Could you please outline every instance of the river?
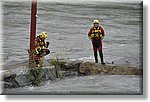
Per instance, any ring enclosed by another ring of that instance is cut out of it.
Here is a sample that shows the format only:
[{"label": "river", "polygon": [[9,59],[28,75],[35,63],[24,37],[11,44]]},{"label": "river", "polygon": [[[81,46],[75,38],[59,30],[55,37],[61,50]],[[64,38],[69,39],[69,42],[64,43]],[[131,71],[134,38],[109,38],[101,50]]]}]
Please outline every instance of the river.
[{"label": "river", "polygon": [[[95,0],[93,2],[89,1],[80,0],[77,2],[62,2],[55,0],[57,1],[38,2],[38,8],[37,31],[37,35],[44,31],[48,33],[47,41],[50,41],[50,46],[51,54],[45,57],[45,59],[50,59],[54,58],[58,55],[66,59],[79,60],[90,61],[94,61],[91,41],[88,39],[87,34],[89,30],[92,26],[92,22],[94,19],[98,19],[101,21],[100,25],[105,29],[106,35],[103,41],[103,47],[104,59],[106,63],[111,63],[112,61],[116,64],[121,65],[126,65],[140,67],[142,68],[142,62],[143,58],[142,53],[142,15],[142,6],[139,5],[140,2],[136,3],[124,3],[102,2]],[[31,3],[27,1],[25,2],[18,1],[14,2],[6,1],[2,0],[3,12],[3,49],[3,61],[4,69],[9,66],[13,66],[15,64],[27,62],[28,60],[29,38],[30,34],[30,17]],[[138,94],[142,92],[141,85],[142,85],[141,80],[142,77],[132,76],[106,76],[108,77],[100,76],[91,76],[87,77],[73,78],[66,82],[67,79],[63,80],[68,84],[66,84],[62,81],[42,86],[43,90],[38,90],[34,87],[33,92],[47,92],[48,91],[53,92],[57,92],[58,89],[63,89],[59,91],[68,93],[67,89],[68,90],[72,90],[69,93],[73,91],[79,92],[81,87],[81,91],[96,92],[98,91],[99,94],[112,93],[122,92],[122,94],[126,94],[133,93]],[[15,92],[12,90],[18,90],[17,92],[30,92],[29,90],[33,87],[23,87],[23,88],[7,90],[6,94],[7,93]],[[93,82],[88,82],[92,78],[95,84],[92,85]],[[76,86],[67,86],[69,84],[75,85]],[[120,84],[114,84],[118,82]],[[55,87],[52,88],[53,84]],[[88,86],[83,86],[86,84]],[[111,81],[111,79],[115,81]],[[76,82],[73,81],[76,80]]]},{"label": "river", "polygon": [[[50,46],[51,54],[48,56],[46,56],[46,59],[50,59],[55,57],[59,55],[67,59],[77,59],[82,60],[93,61],[94,59],[91,41],[88,39],[87,34],[89,30],[92,26],[93,19],[99,19],[101,22],[101,26],[105,29],[106,35],[103,41],[103,48],[104,58],[106,62],[111,63],[112,61],[116,64],[123,65],[130,65],[140,67],[142,67],[142,19],[141,17],[142,9],[140,5],[136,3],[107,3],[95,1],[96,2],[84,2],[81,0],[83,2],[51,2],[53,1],[45,2],[38,2],[38,9],[37,30],[37,35],[44,31],[48,33],[48,38],[46,40],[50,42]],[[23,62],[28,60],[29,39],[30,29],[30,12],[31,6],[30,2],[3,2],[3,40],[3,53],[4,65],[10,65],[14,64],[18,62]]]}]

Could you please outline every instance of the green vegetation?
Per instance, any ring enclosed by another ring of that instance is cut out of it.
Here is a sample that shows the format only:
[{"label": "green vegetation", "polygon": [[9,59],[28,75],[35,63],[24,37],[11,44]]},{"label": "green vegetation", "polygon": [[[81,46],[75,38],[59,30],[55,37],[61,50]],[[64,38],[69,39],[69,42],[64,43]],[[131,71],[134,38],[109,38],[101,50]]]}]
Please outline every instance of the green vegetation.
[{"label": "green vegetation", "polygon": [[[29,73],[27,77],[28,77],[28,78],[32,83],[33,86],[39,86],[42,80],[44,69],[42,68],[44,64],[44,59],[42,58],[38,67],[37,66],[34,62],[35,61],[31,62],[28,63],[30,63],[28,67],[29,68],[29,72],[27,73]],[[61,70],[60,68],[62,68],[60,67],[66,63],[65,59],[60,55],[58,54],[57,53],[56,57],[51,59],[50,62],[50,66],[54,66],[56,70],[55,73],[57,78],[61,78],[62,77]]]},{"label": "green vegetation", "polygon": [[56,59],[51,59],[50,64],[51,65],[53,65],[55,67],[56,71],[56,76],[57,78],[61,78],[62,77],[61,72],[61,71],[60,67],[66,63],[65,61],[60,61],[57,56]]},{"label": "green vegetation", "polygon": [[58,54],[57,53],[56,57],[51,59],[50,64],[51,65],[52,65],[55,67],[56,71],[56,76],[57,78],[61,78],[62,77],[61,70],[60,68],[62,68],[60,67],[66,63],[65,59],[60,55]]},{"label": "green vegetation", "polygon": [[[43,63],[43,59],[42,59],[39,65],[39,66],[34,62],[36,61],[30,60],[28,68],[29,70],[28,74],[29,73],[27,77],[32,83],[33,86],[39,86],[42,80],[43,72],[44,71],[42,67]],[[37,66],[38,66],[38,67],[37,68]]]},{"label": "green vegetation", "polygon": [[31,81],[33,86],[39,86],[41,82],[43,73],[43,71],[42,67],[38,67],[36,68],[31,68],[29,71],[28,79]]}]

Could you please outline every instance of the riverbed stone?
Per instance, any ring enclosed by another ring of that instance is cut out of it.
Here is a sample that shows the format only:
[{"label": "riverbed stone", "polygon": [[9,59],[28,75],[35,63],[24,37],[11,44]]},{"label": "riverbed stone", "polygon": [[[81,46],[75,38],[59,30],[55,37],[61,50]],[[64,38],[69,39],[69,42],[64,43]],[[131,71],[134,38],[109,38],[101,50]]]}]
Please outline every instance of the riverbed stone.
[{"label": "riverbed stone", "polygon": [[108,65],[103,65],[97,64],[90,62],[84,62],[86,63],[82,63],[79,68],[79,72],[84,75],[90,75],[103,74],[118,75],[141,75],[143,74],[143,70],[140,68],[132,67],[128,66],[124,66]]}]

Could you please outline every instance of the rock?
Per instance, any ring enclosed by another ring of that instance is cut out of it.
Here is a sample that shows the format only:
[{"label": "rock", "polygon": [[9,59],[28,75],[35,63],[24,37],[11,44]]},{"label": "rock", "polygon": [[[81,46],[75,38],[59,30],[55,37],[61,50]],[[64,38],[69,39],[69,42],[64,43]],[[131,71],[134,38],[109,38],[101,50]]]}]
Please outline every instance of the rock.
[{"label": "rock", "polygon": [[49,67],[48,65],[47,67],[42,68],[45,70],[43,70],[44,72],[42,76],[44,77],[44,80],[53,80],[51,81],[56,80],[56,70],[54,66]]},{"label": "rock", "polygon": [[98,66],[94,63],[90,62],[84,62],[86,63],[82,63],[79,68],[79,72],[84,75],[93,75],[100,74],[102,69],[96,67]]},{"label": "rock", "polygon": [[103,74],[118,75],[142,75],[143,71],[143,70],[138,68],[126,66],[122,66],[108,65],[101,65],[90,62],[84,62],[86,63],[82,63],[79,68],[79,72],[84,75],[90,75]]},{"label": "rock", "polygon": [[[27,68],[15,68],[17,69],[12,69],[8,71],[6,71],[3,73],[4,77],[3,79],[4,83],[4,88],[15,88],[24,86],[29,85],[31,85],[32,82],[30,81],[28,77],[29,75],[29,69]],[[55,70],[54,66],[49,66],[41,68],[43,69],[42,76],[41,74],[42,78],[42,81],[50,80],[54,81],[52,80],[56,80],[56,68]]]},{"label": "rock", "polygon": [[71,71],[67,70],[69,71],[61,71],[62,75],[62,77],[75,76],[79,76],[79,73],[76,71]]},{"label": "rock", "polygon": [[[54,66],[48,66],[42,67],[42,71],[40,75],[41,81],[43,82],[47,80],[49,80],[53,81],[58,79],[58,74],[60,75],[60,78],[71,76],[89,75],[105,74],[110,75],[143,75],[143,69],[135,68],[137,67],[121,66],[117,66],[113,64],[104,65],[92,63],[93,62],[85,62],[78,60],[76,61],[69,61],[64,64],[63,64],[60,66],[59,66],[61,70],[60,69],[58,73],[58,71]],[[4,88],[13,88],[20,87],[28,85],[32,85],[30,84],[32,83],[27,76],[29,76],[29,69],[25,67],[18,67],[20,68],[16,68],[7,70],[6,69],[3,73]]]},{"label": "rock", "polygon": [[79,71],[79,67],[81,63],[82,63],[84,62],[80,60],[72,61],[68,60],[70,61],[66,62],[62,67],[61,65],[61,70],[65,71],[65,73],[63,73],[63,75],[64,77],[69,76],[79,76],[80,75]]},{"label": "rock", "polygon": [[65,62],[67,63],[63,65],[65,66],[61,66],[61,69],[66,70],[78,71],[78,69],[80,65],[83,61],[79,60],[75,60],[77,61],[71,61]]},{"label": "rock", "polygon": [[12,71],[8,70],[4,70],[3,72],[3,76],[4,78],[7,77],[11,76],[11,74],[14,74],[10,72]]},{"label": "rock", "polygon": [[12,88],[16,87],[14,88],[20,87],[19,83],[15,80],[16,75],[14,75],[16,74],[12,75],[8,77],[4,78],[4,86],[3,84],[4,88]]}]

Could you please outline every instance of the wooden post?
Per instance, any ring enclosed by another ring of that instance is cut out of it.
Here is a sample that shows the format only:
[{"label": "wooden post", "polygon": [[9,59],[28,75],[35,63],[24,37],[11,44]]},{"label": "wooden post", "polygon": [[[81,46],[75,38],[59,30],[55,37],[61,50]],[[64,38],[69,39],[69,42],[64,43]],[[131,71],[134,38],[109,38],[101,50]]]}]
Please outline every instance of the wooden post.
[{"label": "wooden post", "polygon": [[31,18],[30,33],[30,44],[29,59],[29,67],[33,68],[35,64],[34,57],[35,44],[36,30],[36,22],[37,8],[37,0],[32,0],[31,9]]}]

